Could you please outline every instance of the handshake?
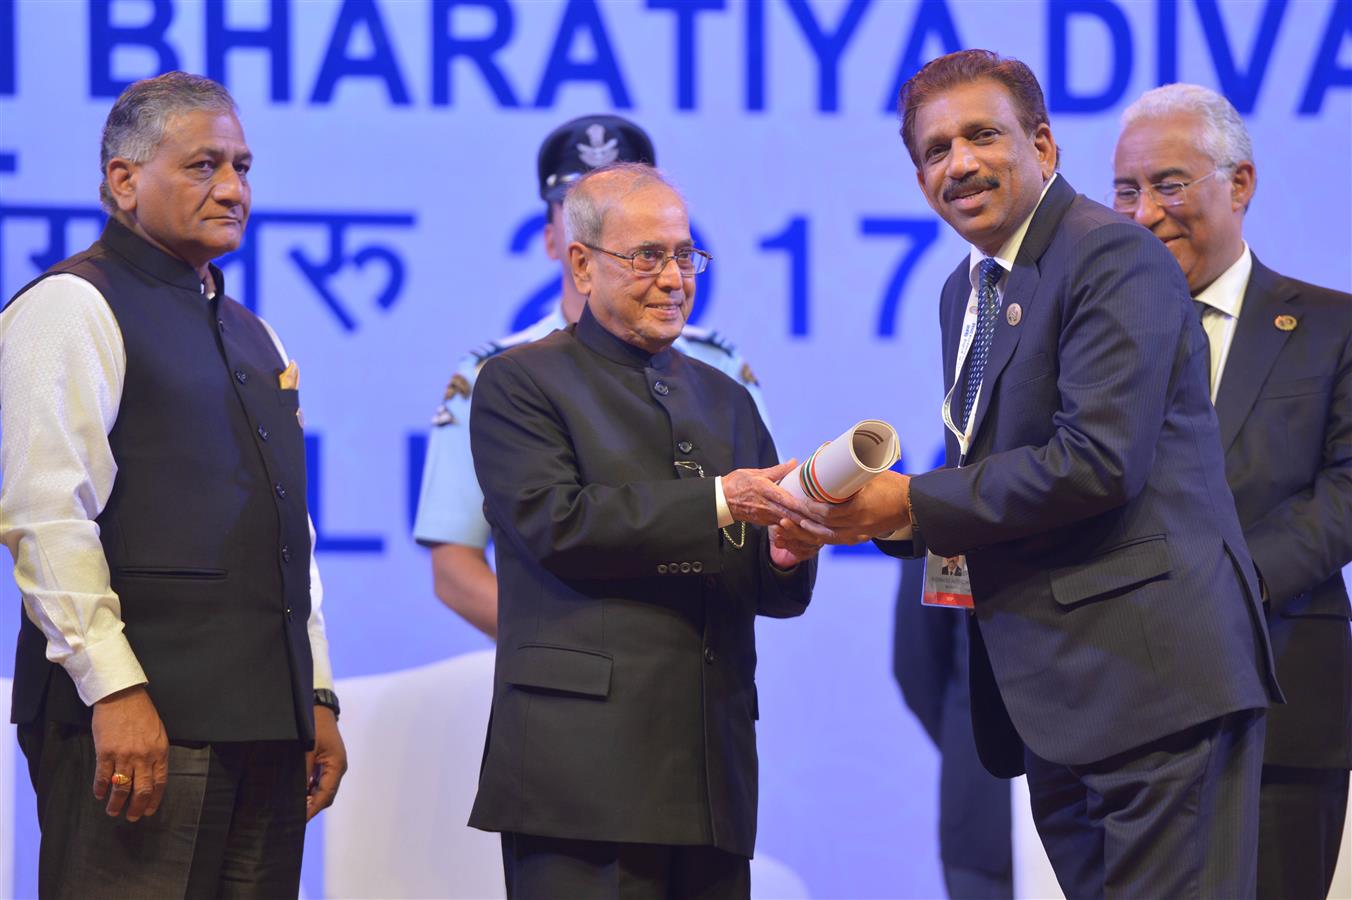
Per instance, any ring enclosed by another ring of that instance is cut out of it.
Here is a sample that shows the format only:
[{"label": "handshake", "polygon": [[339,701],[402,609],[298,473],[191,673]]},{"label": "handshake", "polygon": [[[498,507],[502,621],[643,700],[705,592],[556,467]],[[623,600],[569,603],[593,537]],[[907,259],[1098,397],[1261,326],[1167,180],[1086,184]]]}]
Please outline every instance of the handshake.
[{"label": "handshake", "polygon": [[896,432],[884,422],[862,421],[836,440],[823,445],[800,467],[795,459],[766,469],[739,469],[722,477],[722,489],[733,519],[770,527],[772,562],[785,569],[816,554],[824,544],[853,544],[877,537],[885,537],[910,525],[909,476],[888,470],[898,457]]}]

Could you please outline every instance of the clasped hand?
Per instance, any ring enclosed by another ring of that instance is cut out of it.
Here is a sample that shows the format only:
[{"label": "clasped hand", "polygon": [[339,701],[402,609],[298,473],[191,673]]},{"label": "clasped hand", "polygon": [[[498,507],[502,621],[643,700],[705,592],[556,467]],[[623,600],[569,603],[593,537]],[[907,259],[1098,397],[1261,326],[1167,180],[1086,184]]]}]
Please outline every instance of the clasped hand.
[{"label": "clasped hand", "polygon": [[811,533],[803,530],[786,539],[780,536],[780,525],[785,522],[807,520],[810,514],[804,501],[785,491],[778,483],[797,465],[797,460],[791,459],[772,467],[761,469],[739,469],[722,476],[722,487],[725,501],[734,520],[770,527],[771,540],[770,553],[772,561],[778,568],[788,569],[816,554],[824,542]]},{"label": "clasped hand", "polygon": [[764,469],[740,469],[723,476],[722,483],[725,499],[734,519],[770,527],[771,555],[776,565],[786,569],[815,554],[823,544],[853,544],[889,534],[910,524],[908,509],[909,493],[909,476],[887,471],[873,479],[854,497],[842,504],[829,504],[797,498],[778,484],[798,463],[792,460]]},{"label": "clasped hand", "polygon": [[882,473],[870,481],[853,497],[841,504],[829,504],[806,500],[800,503],[803,515],[782,519],[771,532],[772,545],[793,548],[806,543],[855,544],[877,537],[882,537],[911,524],[909,514],[909,476],[889,471]]}]

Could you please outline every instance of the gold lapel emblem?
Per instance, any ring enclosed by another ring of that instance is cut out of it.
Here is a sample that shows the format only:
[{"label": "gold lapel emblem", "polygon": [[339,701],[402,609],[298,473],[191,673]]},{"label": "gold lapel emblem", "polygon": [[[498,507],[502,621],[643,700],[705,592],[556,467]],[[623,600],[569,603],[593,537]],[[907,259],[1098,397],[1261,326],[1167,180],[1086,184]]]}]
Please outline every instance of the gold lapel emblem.
[{"label": "gold lapel emblem", "polygon": [[748,363],[744,362],[740,372],[740,378],[744,384],[758,385],[758,381]]},{"label": "gold lapel emblem", "polygon": [[1297,327],[1298,321],[1293,315],[1279,315],[1275,318],[1274,324],[1277,329],[1284,332],[1291,332]]},{"label": "gold lapel emblem", "polygon": [[1016,326],[1020,323],[1022,316],[1022,311],[1020,303],[1011,303],[1006,310],[1006,317],[1007,321],[1010,326]]}]

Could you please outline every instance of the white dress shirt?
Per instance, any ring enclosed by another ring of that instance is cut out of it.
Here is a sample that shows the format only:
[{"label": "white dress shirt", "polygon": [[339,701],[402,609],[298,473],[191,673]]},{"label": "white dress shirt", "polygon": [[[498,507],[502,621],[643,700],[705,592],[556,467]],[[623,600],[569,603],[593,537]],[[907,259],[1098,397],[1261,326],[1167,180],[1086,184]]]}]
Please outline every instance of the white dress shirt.
[{"label": "white dress shirt", "polygon": [[[1000,301],[999,308],[1003,308],[1005,288],[1032,219],[1046,194],[1057,175],[1053,173],[1052,178],[1046,182],[1037,204],[1016,230],[992,258],[997,262],[1003,271],[995,288]],[[972,244],[969,253],[969,279],[972,286],[960,334],[975,330],[978,313],[977,302],[979,266],[987,255]],[[959,443],[960,453],[964,456],[969,452],[976,415],[984,387],[984,372],[983,383],[979,386],[972,408],[972,412],[962,434],[954,433]],[[960,354],[955,364],[954,385],[960,385],[963,367],[971,360],[964,360]],[[946,399],[945,409],[951,400],[951,396]]]},{"label": "white dress shirt", "polygon": [[[1007,241],[993,257],[1003,270],[996,287],[997,294],[1003,307],[1004,289],[1032,219],[1051,185],[1057,176],[1055,172],[1044,186],[1037,204]],[[978,312],[977,303],[978,267],[986,255],[972,244],[969,253],[969,277],[972,287],[968,300],[960,335],[975,332]],[[976,410],[979,406],[981,393],[984,389],[984,372],[983,380],[974,399],[972,413],[961,434],[955,428],[951,428],[959,444],[960,453],[964,458],[970,447]],[[955,363],[954,386],[946,397],[940,411],[941,420],[948,415],[949,405],[952,401],[952,390],[956,390],[961,381],[963,367],[969,362],[960,352]],[[884,540],[911,540],[913,536],[913,525],[908,525],[880,538]],[[961,428],[961,422],[953,424]]]},{"label": "white dress shirt", "polygon": [[1224,369],[1236,329],[1252,268],[1252,253],[1245,242],[1241,255],[1232,265],[1193,299],[1206,305],[1202,315],[1202,324],[1210,343],[1210,379],[1211,401],[1215,403]]},{"label": "white dress shirt", "polygon": [[[115,692],[148,681],[124,633],[120,601],[113,590],[96,520],[108,501],[118,470],[107,437],[118,415],[126,368],[125,346],[116,319],[102,295],[90,282],[70,273],[46,278],[15,300],[0,318],[0,538],[15,559],[14,575],[28,617],[48,639],[47,659],[62,666],[71,677],[82,701],[89,705]],[[314,687],[332,689],[333,680],[322,611],[322,586],[312,550],[310,561],[311,613],[307,625],[314,665]],[[273,330],[264,323],[285,366],[289,357]]]}]

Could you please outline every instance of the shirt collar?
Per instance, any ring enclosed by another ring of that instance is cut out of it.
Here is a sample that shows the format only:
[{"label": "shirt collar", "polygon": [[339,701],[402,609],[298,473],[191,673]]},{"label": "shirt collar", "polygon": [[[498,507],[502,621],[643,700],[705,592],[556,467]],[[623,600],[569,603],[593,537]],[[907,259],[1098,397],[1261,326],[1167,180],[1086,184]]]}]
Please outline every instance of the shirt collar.
[{"label": "shirt collar", "polygon": [[[1006,273],[1011,271],[1032,220],[1051,185],[1057,177],[1055,171],[1044,187],[1037,203],[1017,229],[993,257]],[[977,271],[979,265],[987,255],[972,244],[969,256],[969,277],[975,290],[978,277]]]},{"label": "shirt collar", "polygon": [[1247,243],[1243,243],[1243,252],[1233,264],[1197,295],[1194,299],[1222,312],[1233,318],[1237,318],[1241,310],[1244,296],[1252,270],[1252,255]]},{"label": "shirt collar", "polygon": [[587,304],[575,326],[576,337],[587,347],[610,361],[627,367],[640,369],[647,368],[665,369],[674,353],[669,347],[652,354],[641,348],[628,343],[606,330],[595,317]]}]

